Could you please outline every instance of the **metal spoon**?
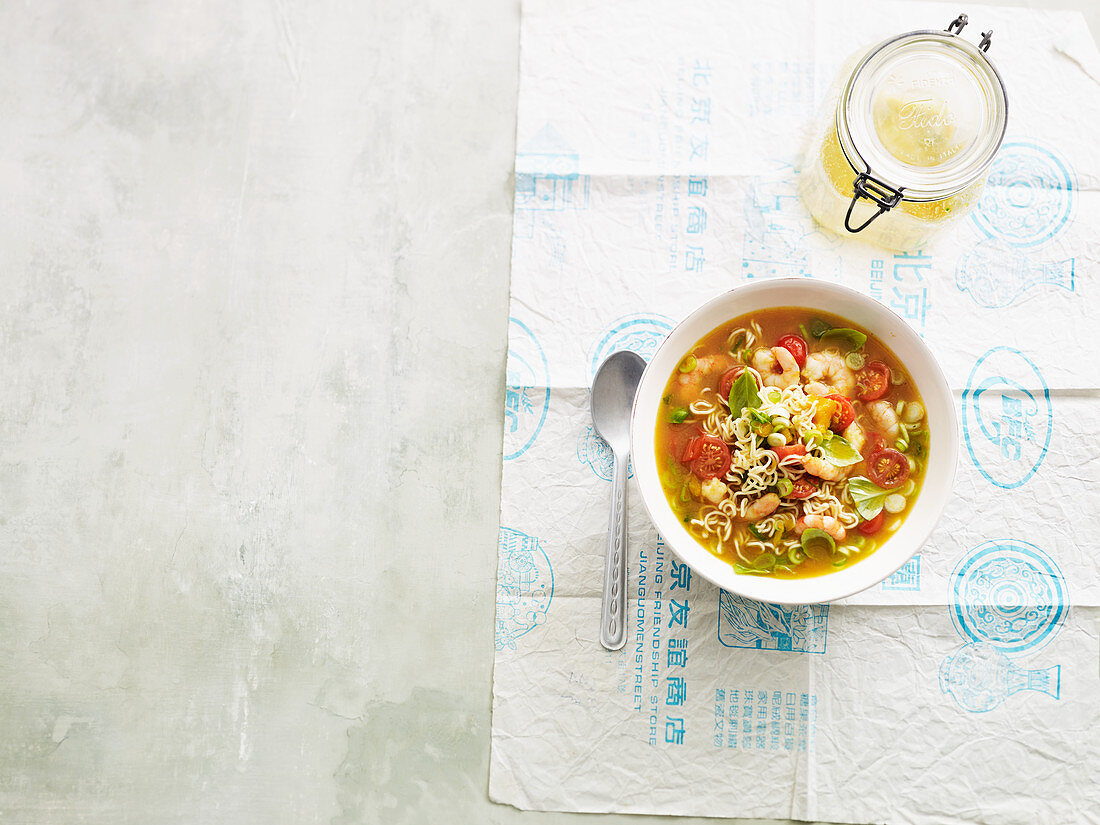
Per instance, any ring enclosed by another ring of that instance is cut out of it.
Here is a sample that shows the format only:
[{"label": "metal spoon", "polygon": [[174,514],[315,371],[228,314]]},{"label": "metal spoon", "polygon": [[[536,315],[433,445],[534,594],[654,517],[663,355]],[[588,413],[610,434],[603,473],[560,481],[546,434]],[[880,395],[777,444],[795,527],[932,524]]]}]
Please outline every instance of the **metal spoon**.
[{"label": "metal spoon", "polygon": [[595,430],[612,449],[614,460],[612,494],[601,618],[601,644],[608,650],[620,650],[625,643],[627,529],[626,525],[626,492],[627,470],[630,453],[630,423],[636,391],[646,364],[643,358],[630,351],[618,351],[607,357],[600,366],[595,376],[591,392],[591,410]]}]

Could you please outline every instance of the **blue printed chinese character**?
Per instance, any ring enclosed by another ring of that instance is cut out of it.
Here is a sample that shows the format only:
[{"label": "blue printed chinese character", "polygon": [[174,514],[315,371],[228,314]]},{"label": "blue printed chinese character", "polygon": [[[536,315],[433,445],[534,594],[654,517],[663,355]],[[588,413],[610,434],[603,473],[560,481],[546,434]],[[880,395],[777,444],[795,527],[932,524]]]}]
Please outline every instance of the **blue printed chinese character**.
[{"label": "blue printed chinese character", "polygon": [[689,609],[689,605],[686,599],[682,604],[673,599],[669,601],[670,609],[670,618],[668,627],[671,628],[678,625],[686,629]]},{"label": "blue printed chinese character", "polygon": [[697,123],[710,124],[710,117],[711,101],[710,97],[700,98],[693,97],[691,106],[692,108],[692,114],[691,123]]},{"label": "blue printed chinese character", "polygon": [[676,744],[678,745],[683,744],[685,732],[683,717],[676,717],[666,716],[666,722],[665,739],[666,743]]},{"label": "blue printed chinese character", "polygon": [[691,206],[688,210],[688,215],[686,231],[689,234],[701,234],[705,231],[707,222],[707,214],[705,209],[700,206]]},{"label": "blue printed chinese character", "polygon": [[685,248],[685,258],[684,267],[685,271],[702,272],[705,260],[702,247],[688,245]]},{"label": "blue printed chinese character", "polygon": [[706,176],[690,176],[688,180],[687,192],[689,196],[702,197],[707,197],[708,179]]},{"label": "blue printed chinese character", "polygon": [[667,666],[673,666],[686,667],[687,653],[687,639],[669,639],[667,653]]},{"label": "blue printed chinese character", "polygon": [[675,706],[683,705],[686,698],[686,682],[682,677],[676,676],[668,678],[667,688],[666,705]]},{"label": "blue printed chinese character", "polygon": [[709,152],[709,140],[707,137],[697,138],[693,136],[690,139],[691,150],[689,160],[707,160]]},{"label": "blue printed chinese character", "polygon": [[691,579],[692,574],[690,569],[687,564],[678,563],[675,559],[671,559],[671,573],[672,583],[670,587],[670,591],[680,588],[690,591]]},{"label": "blue printed chinese character", "polygon": [[694,66],[692,80],[692,85],[697,88],[704,87],[709,87],[712,70],[709,64],[709,60],[696,60]]}]

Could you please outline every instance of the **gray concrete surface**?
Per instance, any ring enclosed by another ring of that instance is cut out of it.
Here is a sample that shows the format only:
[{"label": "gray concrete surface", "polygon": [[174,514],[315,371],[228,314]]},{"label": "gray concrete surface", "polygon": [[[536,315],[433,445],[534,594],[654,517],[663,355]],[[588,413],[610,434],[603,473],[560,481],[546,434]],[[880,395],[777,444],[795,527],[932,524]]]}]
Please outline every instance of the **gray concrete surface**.
[{"label": "gray concrete surface", "polygon": [[[404,823],[623,822],[637,818],[525,813],[487,801],[493,618],[520,8],[517,0],[328,2],[231,0],[152,4],[56,2],[0,5],[0,185],[6,197],[0,244],[0,545],[0,821],[7,823]],[[1079,0],[1061,5],[1085,10],[1095,37],[1100,28],[1100,5]]]}]

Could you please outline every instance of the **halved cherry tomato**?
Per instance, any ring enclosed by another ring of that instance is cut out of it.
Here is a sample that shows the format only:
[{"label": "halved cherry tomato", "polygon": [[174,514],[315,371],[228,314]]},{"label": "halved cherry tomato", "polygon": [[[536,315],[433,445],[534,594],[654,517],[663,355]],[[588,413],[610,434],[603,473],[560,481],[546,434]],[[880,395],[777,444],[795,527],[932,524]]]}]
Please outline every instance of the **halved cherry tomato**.
[{"label": "halved cherry tomato", "polygon": [[684,448],[681,459],[685,463],[689,463],[699,456],[702,446],[702,436],[696,436],[687,442]]},{"label": "halved cherry tomato", "polygon": [[867,363],[857,376],[857,395],[860,400],[867,402],[879,399],[886,394],[890,384],[890,368],[881,361],[872,361]]},{"label": "halved cherry tomato", "polygon": [[865,443],[862,453],[865,461],[869,461],[879,452],[885,448],[885,440],[883,436],[876,432],[869,435]]},{"label": "halved cherry tomato", "polygon": [[731,388],[733,383],[745,369],[745,365],[740,365],[732,368],[722,375],[719,382],[719,397],[728,400]]},{"label": "halved cherry tomato", "polygon": [[725,442],[714,436],[706,435],[699,438],[699,452],[691,462],[691,471],[699,478],[704,480],[725,476],[731,464],[731,457],[729,449]]},{"label": "halved cherry tomato", "polygon": [[810,497],[819,490],[818,485],[811,480],[804,477],[794,482],[792,490],[788,497],[799,499],[804,499]]},{"label": "halved cherry tomato", "polygon": [[862,535],[869,536],[874,534],[880,530],[883,524],[885,518],[884,511],[880,511],[875,517],[859,524],[857,528]]},{"label": "halved cherry tomato", "polygon": [[792,355],[800,368],[804,368],[806,364],[808,348],[805,340],[800,336],[793,334],[788,334],[781,337],[778,341],[776,345],[787,349]]},{"label": "halved cherry tomato", "polygon": [[825,396],[828,400],[834,401],[837,405],[837,410],[833,415],[830,425],[830,429],[841,434],[854,420],[855,416],[855,410],[851,403],[845,396],[836,393]]},{"label": "halved cherry tomato", "polygon": [[894,489],[904,484],[910,474],[909,460],[900,452],[891,448],[886,448],[879,451],[868,460],[868,475],[873,482],[884,489]]},{"label": "halved cherry tomato", "polygon": [[804,456],[808,453],[805,446],[801,444],[794,444],[792,445],[787,445],[772,447],[771,448],[777,455],[780,462],[791,455]]}]

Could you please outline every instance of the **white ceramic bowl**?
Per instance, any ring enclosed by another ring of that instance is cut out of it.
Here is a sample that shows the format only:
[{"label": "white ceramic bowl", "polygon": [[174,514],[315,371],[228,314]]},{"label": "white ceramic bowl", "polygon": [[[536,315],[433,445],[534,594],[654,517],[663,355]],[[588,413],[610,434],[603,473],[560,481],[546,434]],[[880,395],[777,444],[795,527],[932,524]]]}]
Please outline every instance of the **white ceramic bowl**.
[{"label": "white ceramic bowl", "polygon": [[[898,570],[927,540],[952,492],[958,453],[958,424],[953,398],[942,371],[924,342],[904,320],[874,299],[846,287],[821,281],[801,279],[774,279],[743,286],[709,300],[676,326],[658,349],[645,370],[635,400],[632,424],[632,458],[636,477],[647,511],[667,545],[697,573],[727,591],[757,600],[786,604],[807,604],[835,600],[871,587]],[[873,333],[894,352],[919,390],[927,412],[930,435],[929,462],[916,500],[898,531],[873,553],[853,565],[820,576],[800,579],[775,579],[764,576],[737,574],[730,564],[714,556],[689,533],[667,502],[661,483],[655,453],[656,421],[666,385],[683,356],[705,335],[733,318],[762,309],[787,306],[811,308],[838,315]]]}]

